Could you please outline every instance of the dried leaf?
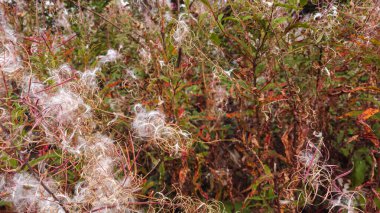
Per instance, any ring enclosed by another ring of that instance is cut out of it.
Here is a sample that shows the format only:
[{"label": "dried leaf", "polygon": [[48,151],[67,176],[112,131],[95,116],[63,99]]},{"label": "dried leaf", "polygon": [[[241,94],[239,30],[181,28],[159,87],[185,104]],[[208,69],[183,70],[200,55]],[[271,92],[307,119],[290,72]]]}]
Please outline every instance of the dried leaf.
[{"label": "dried leaf", "polygon": [[179,172],[179,183],[182,187],[185,182],[187,177],[187,175],[189,171],[188,167],[186,167],[182,168]]},{"label": "dried leaf", "polygon": [[358,119],[361,120],[363,120],[364,121],[368,119],[377,113],[380,112],[380,110],[379,109],[370,108],[366,109],[361,115],[359,115]]},{"label": "dried leaf", "polygon": [[350,143],[357,140],[359,137],[359,135],[355,135],[351,137],[347,140],[347,143]]},{"label": "dried leaf", "polygon": [[364,129],[364,133],[361,134],[361,137],[370,141],[374,144],[374,146],[378,148],[380,147],[380,143],[378,138],[377,137],[374,133],[372,129],[365,121],[380,111],[379,109],[369,108],[363,112],[363,113],[358,116],[357,123]]},{"label": "dried leaf", "polygon": [[238,112],[235,112],[231,113],[226,113],[226,117],[229,118],[236,118],[240,117],[240,113]]},{"label": "dried leaf", "polygon": [[281,138],[281,140],[284,146],[286,158],[289,163],[292,162],[293,150],[292,144],[290,140],[289,139],[289,134],[292,130],[294,128],[290,127],[284,133]]}]

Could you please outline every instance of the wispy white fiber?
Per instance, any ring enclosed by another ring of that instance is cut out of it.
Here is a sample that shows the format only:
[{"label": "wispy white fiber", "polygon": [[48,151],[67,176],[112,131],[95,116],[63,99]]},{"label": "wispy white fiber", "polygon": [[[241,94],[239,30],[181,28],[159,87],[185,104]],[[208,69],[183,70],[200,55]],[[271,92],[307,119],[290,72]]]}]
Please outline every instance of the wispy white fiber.
[{"label": "wispy white fiber", "polygon": [[77,72],[77,73],[79,76],[79,81],[81,85],[83,85],[88,88],[94,90],[98,88],[98,85],[96,75],[99,70],[100,72],[100,68],[99,67],[95,67],[94,69],[87,70],[83,72]]},{"label": "wispy white fiber", "polygon": [[[6,190],[10,195],[4,199],[13,203],[18,212],[32,212],[36,211],[41,212],[56,212],[63,213],[64,211],[60,205],[53,198],[42,186],[39,180],[35,178],[30,174],[24,172],[20,173],[16,173],[6,188]],[[45,185],[47,185],[52,192],[56,194],[60,194],[59,193],[56,188],[56,184],[50,180],[44,180]],[[61,198],[66,196],[58,196]]]},{"label": "wispy white fiber", "polygon": [[166,125],[165,119],[165,115],[162,113],[158,111],[153,110],[148,112],[143,108],[141,104],[137,104],[134,109],[135,109],[136,115],[135,119],[133,121],[132,126],[136,133],[138,137],[144,138],[146,139],[153,138],[155,135],[158,129],[162,128]]},{"label": "wispy white fiber", "polygon": [[173,38],[176,43],[176,44],[180,44],[183,40],[187,38],[190,32],[190,30],[186,22],[186,17],[184,14],[180,14],[177,22],[177,26],[175,31],[173,35]]},{"label": "wispy white fiber", "polygon": [[117,52],[117,51],[113,49],[110,49],[108,50],[106,55],[98,56],[99,62],[100,64],[104,64],[110,62],[114,62],[122,56]]},{"label": "wispy white fiber", "polygon": [[174,156],[178,156],[181,152],[186,150],[190,144],[190,133],[187,132],[180,129],[178,126],[169,124],[165,122],[165,115],[159,111],[153,110],[148,112],[141,104],[137,104],[134,109],[136,113],[136,115],[133,121],[132,126],[136,137],[153,142],[155,146],[156,146],[169,153]]},{"label": "wispy white fiber", "polygon": [[62,123],[66,123],[73,121],[77,119],[79,115],[89,117],[91,108],[88,105],[84,103],[82,98],[78,95],[64,88],[60,88],[55,94],[47,98],[42,100],[42,105],[44,109],[46,116],[54,117],[57,122]]},{"label": "wispy white fiber", "polygon": [[329,211],[338,210],[338,212],[344,211],[348,213],[365,212],[359,209],[360,206],[359,199],[362,198],[364,199],[364,196],[357,191],[345,191],[335,194],[330,201],[329,200],[330,206]]},{"label": "wispy white fiber", "polygon": [[[116,154],[117,152],[113,140],[104,135],[97,133],[92,136],[81,140],[83,140],[81,150],[85,163],[82,175],[84,181],[78,184],[77,184],[74,197],[73,197],[72,202],[77,203],[86,203],[91,204],[93,210],[100,208],[106,208],[107,212],[114,212],[127,211],[129,207],[126,207],[128,203],[134,201],[133,193],[139,189],[132,185],[130,177],[125,177],[128,179],[117,180],[114,175],[114,170],[117,164],[120,160]],[[105,207],[112,207],[108,209]]]},{"label": "wispy white fiber", "polygon": [[1,69],[6,73],[12,73],[22,68],[22,62],[18,55],[17,56],[16,50],[14,45],[10,43],[6,44],[0,50],[0,69]]},{"label": "wispy white fiber", "polygon": [[17,38],[15,33],[8,24],[4,12],[2,8],[0,8],[0,42],[2,43],[2,47],[0,47],[0,69],[9,74],[14,72],[22,68],[22,62],[17,52],[16,46],[17,42]]}]

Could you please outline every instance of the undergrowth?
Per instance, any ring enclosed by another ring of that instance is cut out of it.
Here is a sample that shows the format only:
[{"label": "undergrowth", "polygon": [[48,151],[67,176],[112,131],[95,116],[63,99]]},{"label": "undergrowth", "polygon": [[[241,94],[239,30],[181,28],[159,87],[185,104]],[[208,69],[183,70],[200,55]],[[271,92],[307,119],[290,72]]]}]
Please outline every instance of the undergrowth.
[{"label": "undergrowth", "polygon": [[26,1],[0,0],[0,71],[0,205],[1,210],[23,212],[322,212],[380,212],[380,141],[379,79],[380,55],[380,4],[378,0],[351,1],[323,0],[228,1],[206,0],[129,0],[68,0]]}]

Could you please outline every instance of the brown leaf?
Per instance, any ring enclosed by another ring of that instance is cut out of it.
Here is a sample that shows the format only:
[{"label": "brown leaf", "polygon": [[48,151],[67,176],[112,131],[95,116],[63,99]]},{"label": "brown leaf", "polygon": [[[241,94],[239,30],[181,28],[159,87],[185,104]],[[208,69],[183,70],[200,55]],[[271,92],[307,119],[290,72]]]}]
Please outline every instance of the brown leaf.
[{"label": "brown leaf", "polygon": [[289,133],[292,131],[293,127],[289,127],[284,133],[281,138],[281,140],[284,146],[286,158],[290,164],[292,162],[293,150],[292,142],[289,139]]},{"label": "brown leaf", "polygon": [[379,148],[380,146],[380,142],[379,140],[371,128],[365,121],[380,111],[379,109],[369,108],[368,107],[362,114],[358,116],[357,123],[364,129],[364,133],[361,134],[361,137],[370,141],[374,144],[375,147]]},{"label": "brown leaf", "polygon": [[369,125],[363,121],[359,121],[359,124],[363,127],[364,131],[364,133],[360,136],[363,136],[361,137],[370,141],[374,144],[374,146],[378,148],[380,147],[380,143],[377,137],[373,132],[373,131]]},{"label": "brown leaf", "polygon": [[187,175],[189,171],[190,170],[186,167],[182,168],[179,172],[179,183],[182,187],[185,182],[187,177]]},{"label": "brown leaf", "polygon": [[373,108],[369,108],[367,109],[363,112],[361,113],[363,114],[359,115],[358,119],[364,121],[368,119],[377,113],[380,112],[380,110],[378,109]]},{"label": "brown leaf", "polygon": [[240,116],[240,113],[238,112],[235,112],[231,113],[226,113],[226,117],[229,118],[236,118]]}]

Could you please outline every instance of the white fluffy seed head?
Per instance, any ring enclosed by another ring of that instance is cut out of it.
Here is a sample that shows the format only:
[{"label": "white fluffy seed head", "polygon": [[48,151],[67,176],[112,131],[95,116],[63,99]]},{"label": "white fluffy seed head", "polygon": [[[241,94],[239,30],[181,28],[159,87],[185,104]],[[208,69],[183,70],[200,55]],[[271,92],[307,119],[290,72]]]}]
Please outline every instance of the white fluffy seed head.
[{"label": "white fluffy seed head", "polygon": [[[57,140],[57,137],[63,142],[58,145],[63,149],[75,155],[79,154],[81,145],[80,143],[73,142],[76,137],[77,133],[81,134],[94,128],[93,122],[89,122],[89,118],[92,116],[91,111],[91,107],[85,103],[80,95],[74,92],[78,82],[72,82],[60,85],[58,88],[50,88],[42,83],[33,75],[25,75],[23,82],[23,88],[22,95],[25,101],[29,101],[34,111],[33,115],[41,121],[41,125],[45,131],[46,137],[53,140]],[[61,66],[61,68],[52,71],[52,74],[57,80],[68,77],[64,75],[71,75],[68,66]]]},{"label": "white fluffy seed head", "polygon": [[144,65],[146,65],[151,62],[152,58],[150,51],[151,50],[147,50],[144,48],[140,48],[142,49],[139,49],[140,62]]},{"label": "white fluffy seed head", "polygon": [[79,83],[84,86],[92,90],[98,89],[97,79],[96,78],[96,74],[100,69],[99,67],[95,67],[95,68],[91,70],[87,70],[83,72],[77,72],[77,73],[79,76]]},{"label": "white fluffy seed head", "polygon": [[[0,7],[0,33],[1,31],[0,37],[1,41],[11,42],[11,43],[15,44],[17,41],[16,33],[14,31],[9,25],[7,21],[7,19],[4,12],[2,7]],[[1,0],[0,2],[2,2]]]},{"label": "white fluffy seed head", "polygon": [[169,124],[165,122],[165,115],[160,112],[155,110],[151,111],[147,111],[139,104],[135,106],[136,116],[132,123],[132,127],[136,137],[143,139],[153,143],[157,147],[173,156],[179,157],[179,155],[184,151],[186,151],[191,143],[190,137],[190,133],[182,130],[177,126],[173,124]]},{"label": "white fluffy seed head", "polygon": [[154,138],[156,133],[157,133],[157,130],[165,126],[165,115],[159,111],[155,111],[155,110],[147,112],[141,105],[142,104],[139,104],[135,106],[136,118],[133,120],[132,127],[137,136],[144,139],[150,139]]},{"label": "white fluffy seed head", "polygon": [[188,36],[190,32],[190,30],[186,22],[185,16],[184,14],[180,14],[179,19],[177,22],[177,27],[173,35],[173,38],[176,44],[181,44]]},{"label": "white fluffy seed head", "polygon": [[72,202],[75,203],[80,203],[83,205],[91,205],[93,210],[110,207],[104,212],[119,212],[123,210],[128,203],[134,200],[133,192],[134,194],[138,188],[132,184],[133,177],[128,176],[123,180],[116,179],[114,175],[114,171],[117,165],[122,160],[118,157],[116,148],[113,141],[108,137],[99,133],[97,133],[90,137],[82,138],[82,143],[84,144],[81,149],[81,153],[85,163],[83,168],[82,175],[84,181],[76,185],[75,192]]},{"label": "white fluffy seed head", "polygon": [[[62,208],[53,198],[42,186],[39,180],[35,178],[30,174],[24,172],[22,173],[16,173],[13,177],[6,190],[10,194],[5,200],[12,202],[16,208],[18,212],[29,212],[33,211],[42,212],[65,212]],[[59,197],[60,194],[57,190],[56,184],[51,180],[44,180],[44,184],[55,194]]]},{"label": "white fluffy seed head", "polygon": [[64,5],[63,1],[56,1],[57,6],[58,10],[57,15],[58,16],[55,20],[56,22],[56,26],[64,28],[67,31],[71,32],[71,25],[69,21],[70,18],[67,10]]},{"label": "white fluffy seed head", "polygon": [[329,210],[331,211],[336,210],[341,211],[345,211],[349,213],[362,212],[364,212],[359,209],[360,204],[358,201],[359,197],[364,199],[364,197],[360,192],[356,191],[347,191],[345,192],[337,193],[337,194],[333,196],[333,198],[329,200],[330,206]]},{"label": "white fluffy seed head", "polygon": [[113,49],[110,49],[108,50],[106,55],[98,56],[99,62],[100,64],[104,64],[110,62],[114,62],[118,59],[122,57],[121,56],[117,51]]},{"label": "white fluffy seed head", "polygon": [[0,40],[1,44],[0,51],[0,69],[6,74],[11,74],[22,68],[22,62],[17,52],[17,39],[16,34],[7,23],[7,19],[3,10],[1,6],[0,8]]},{"label": "white fluffy seed head", "polygon": [[89,117],[91,108],[83,102],[83,99],[78,95],[74,93],[69,90],[61,88],[53,95],[41,100],[41,104],[47,116],[54,118],[60,123],[64,124],[68,124],[71,122],[76,120],[81,117]]},{"label": "white fluffy seed head", "polygon": [[20,58],[17,53],[15,46],[11,43],[5,43],[1,49],[0,47],[0,69],[4,71],[7,74],[11,74],[22,68],[22,62]]}]

